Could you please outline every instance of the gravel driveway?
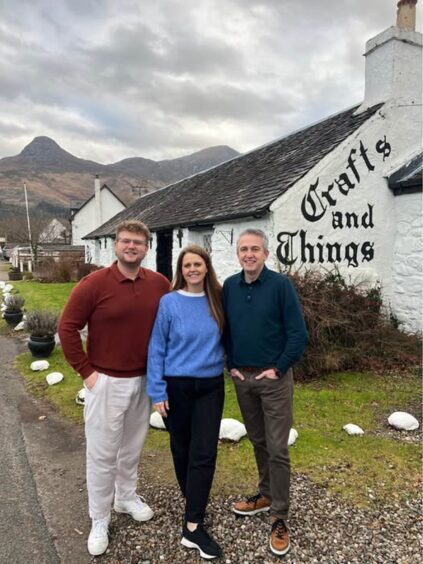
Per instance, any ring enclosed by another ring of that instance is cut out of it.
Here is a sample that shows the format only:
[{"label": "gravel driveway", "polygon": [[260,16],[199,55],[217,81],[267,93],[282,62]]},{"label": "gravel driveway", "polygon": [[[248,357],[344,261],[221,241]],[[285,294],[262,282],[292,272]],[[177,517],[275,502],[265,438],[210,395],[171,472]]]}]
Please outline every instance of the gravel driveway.
[{"label": "gravel driveway", "polygon": [[[402,563],[422,563],[422,505],[417,501],[411,501],[402,505],[395,504],[369,510],[352,507],[327,493],[325,489],[310,482],[306,477],[294,475],[292,484],[291,551],[282,561],[289,563]],[[155,517],[149,523],[135,524],[130,517],[113,514],[111,525],[111,540],[107,554],[92,560],[99,563],[128,564],[139,564],[203,562],[197,552],[183,548],[179,543],[183,503],[176,487],[170,486],[160,488],[141,483],[139,490],[155,511]],[[273,556],[268,549],[268,539],[270,528],[268,515],[262,514],[253,517],[235,518],[230,509],[235,498],[219,500],[215,496],[209,506],[208,525],[224,551],[224,557],[218,561],[227,564],[256,563],[276,563],[282,560]]]}]

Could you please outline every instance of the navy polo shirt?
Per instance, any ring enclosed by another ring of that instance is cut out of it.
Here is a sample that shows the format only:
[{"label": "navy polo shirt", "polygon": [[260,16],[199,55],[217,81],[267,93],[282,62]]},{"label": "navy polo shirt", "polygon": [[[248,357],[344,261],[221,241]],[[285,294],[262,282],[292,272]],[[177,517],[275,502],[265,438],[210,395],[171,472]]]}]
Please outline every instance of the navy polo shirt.
[{"label": "navy polo shirt", "polygon": [[228,278],[223,284],[223,302],[226,319],[226,326],[224,339],[229,369],[243,366],[260,367],[277,367],[283,374],[300,358],[308,342],[308,336],[297,294],[293,285],[288,277],[270,270],[265,265],[258,279],[251,283],[245,281],[243,271]]}]

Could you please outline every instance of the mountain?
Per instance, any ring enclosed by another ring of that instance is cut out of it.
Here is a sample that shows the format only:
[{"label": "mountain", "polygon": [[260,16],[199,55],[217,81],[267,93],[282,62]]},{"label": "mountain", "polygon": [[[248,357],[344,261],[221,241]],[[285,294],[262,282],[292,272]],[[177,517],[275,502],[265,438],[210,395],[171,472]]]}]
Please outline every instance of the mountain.
[{"label": "mountain", "polygon": [[31,206],[47,202],[55,206],[68,207],[71,200],[87,200],[93,193],[94,175],[98,174],[102,184],[106,183],[122,200],[129,204],[141,195],[221,163],[240,154],[227,146],[210,147],[180,158],[168,160],[156,161],[139,157],[124,159],[115,163],[106,165],[76,157],[62,148],[52,138],[41,136],[35,138],[17,155],[0,159],[0,207],[4,210],[9,207],[24,205],[23,192],[23,182],[27,184],[28,196]]}]

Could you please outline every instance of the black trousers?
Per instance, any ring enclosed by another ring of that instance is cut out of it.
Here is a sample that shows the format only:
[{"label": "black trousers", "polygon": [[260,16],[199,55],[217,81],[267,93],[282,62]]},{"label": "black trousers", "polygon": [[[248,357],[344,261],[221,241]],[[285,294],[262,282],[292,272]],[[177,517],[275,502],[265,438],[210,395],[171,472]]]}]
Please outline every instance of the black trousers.
[{"label": "black trousers", "polygon": [[224,382],[223,375],[215,377],[206,378],[184,377],[166,377],[169,408],[168,417],[164,419],[170,434],[170,443],[176,476],[182,493],[186,499],[185,516],[186,521],[197,523],[203,523],[206,507],[215,471],[219,431],[224,401]]}]

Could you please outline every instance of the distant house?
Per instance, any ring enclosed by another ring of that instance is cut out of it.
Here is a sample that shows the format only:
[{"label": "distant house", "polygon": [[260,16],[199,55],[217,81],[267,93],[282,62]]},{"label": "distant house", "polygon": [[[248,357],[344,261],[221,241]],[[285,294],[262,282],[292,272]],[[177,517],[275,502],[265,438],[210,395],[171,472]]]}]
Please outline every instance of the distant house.
[{"label": "distant house", "polygon": [[104,184],[100,189],[100,180],[97,175],[95,179],[94,195],[84,202],[75,202],[71,203],[70,218],[72,233],[72,245],[84,245],[83,237],[113,217],[118,213],[126,209],[126,205],[117,197],[109,187]]},{"label": "distant house", "polygon": [[171,277],[181,248],[190,243],[198,243],[211,250],[218,275],[221,280],[240,269],[235,254],[236,239],[242,230],[249,227],[261,228],[269,235],[271,256],[267,264],[275,270],[292,270],[316,268],[330,270],[336,267],[349,280],[381,284],[384,300],[408,331],[422,331],[422,280],[423,248],[421,239],[422,211],[421,199],[422,141],[421,116],[422,92],[422,35],[409,28],[401,16],[403,8],[415,11],[415,5],[400,1],[397,23],[366,43],[365,97],[363,103],[215,167],[145,196],[85,237],[86,252],[96,264],[107,265],[113,261],[113,235],[116,225],[124,219],[139,219],[146,222],[153,233],[149,251],[144,264]]},{"label": "distant house", "polygon": [[[40,244],[37,249],[37,264],[38,266],[47,261],[52,260],[56,262],[62,261],[69,262],[76,266],[84,262],[85,254],[84,246],[74,246],[67,244],[61,244],[57,242]],[[13,266],[19,268],[21,272],[29,271],[32,272],[34,264],[33,263],[34,259],[32,251],[29,246],[19,245],[15,245],[11,250],[9,254],[9,259]]]},{"label": "distant house", "polygon": [[39,238],[39,243],[55,243],[70,244],[71,240],[71,229],[69,221],[59,218],[61,219],[53,218],[48,224],[41,232]]}]

